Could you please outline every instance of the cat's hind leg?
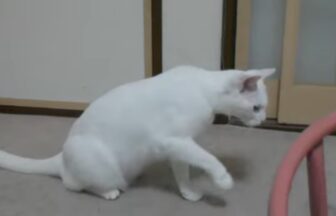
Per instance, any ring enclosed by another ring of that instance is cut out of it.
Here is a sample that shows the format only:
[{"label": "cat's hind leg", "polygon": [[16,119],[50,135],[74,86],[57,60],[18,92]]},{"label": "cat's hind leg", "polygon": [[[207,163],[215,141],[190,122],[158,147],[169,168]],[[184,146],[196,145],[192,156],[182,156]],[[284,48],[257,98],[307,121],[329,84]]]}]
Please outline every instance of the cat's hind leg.
[{"label": "cat's hind leg", "polygon": [[179,189],[182,196],[186,199],[190,201],[197,201],[201,199],[203,194],[195,188],[190,180],[189,171],[189,166],[187,163],[179,161],[171,161],[171,166]]},{"label": "cat's hind leg", "polygon": [[107,148],[107,144],[95,137],[89,136],[76,136],[78,137],[73,137],[65,144],[63,152],[64,166],[65,173],[69,173],[62,179],[66,187],[73,190],[81,190],[86,191],[107,199],[116,199],[120,194],[119,189],[127,188],[127,183],[124,178],[116,157],[114,154],[113,149]]},{"label": "cat's hind leg", "polygon": [[78,192],[82,191],[84,187],[76,180],[74,178],[70,173],[63,168],[62,173],[62,181],[65,187],[69,190]]}]

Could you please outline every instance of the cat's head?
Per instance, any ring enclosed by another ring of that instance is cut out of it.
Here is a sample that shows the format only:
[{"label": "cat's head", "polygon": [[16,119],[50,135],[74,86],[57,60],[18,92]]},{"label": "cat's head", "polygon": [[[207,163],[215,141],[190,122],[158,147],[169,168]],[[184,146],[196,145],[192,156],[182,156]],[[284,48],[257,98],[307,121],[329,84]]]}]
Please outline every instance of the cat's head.
[{"label": "cat's head", "polygon": [[274,73],[276,69],[259,69],[261,70],[234,71],[230,76],[230,80],[227,84],[224,90],[221,105],[222,109],[222,113],[239,118],[245,125],[252,126],[260,125],[259,124],[266,119],[266,108],[268,103],[268,99],[267,92],[264,82],[265,78],[268,77]]}]

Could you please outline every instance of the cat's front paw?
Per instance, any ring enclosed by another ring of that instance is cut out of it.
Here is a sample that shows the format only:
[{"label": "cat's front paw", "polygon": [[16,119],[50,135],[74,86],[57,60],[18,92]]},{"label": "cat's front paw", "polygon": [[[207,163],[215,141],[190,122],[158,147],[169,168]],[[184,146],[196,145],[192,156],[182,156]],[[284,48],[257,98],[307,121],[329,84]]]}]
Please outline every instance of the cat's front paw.
[{"label": "cat's front paw", "polygon": [[215,179],[215,183],[221,188],[225,190],[231,189],[234,185],[234,182],[232,177],[229,173],[225,173],[225,174],[219,176]]},{"label": "cat's front paw", "polygon": [[117,199],[120,195],[120,191],[118,190],[112,190],[106,193],[101,194],[102,197],[107,200],[113,200]]},{"label": "cat's front paw", "polygon": [[187,200],[194,202],[198,201],[202,198],[203,194],[201,192],[189,189],[190,188],[181,188],[180,191],[182,196]]}]

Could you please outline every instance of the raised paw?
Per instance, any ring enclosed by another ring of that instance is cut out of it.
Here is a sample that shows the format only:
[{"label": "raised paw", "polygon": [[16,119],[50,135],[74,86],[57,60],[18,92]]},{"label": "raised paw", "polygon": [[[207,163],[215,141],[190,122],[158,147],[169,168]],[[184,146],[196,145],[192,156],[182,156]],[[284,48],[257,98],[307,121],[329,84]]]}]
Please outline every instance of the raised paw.
[{"label": "raised paw", "polygon": [[110,191],[106,193],[102,194],[102,197],[107,200],[113,200],[117,199],[120,195],[120,191],[118,190],[113,190],[111,191]]},{"label": "raised paw", "polygon": [[233,187],[234,183],[233,179],[229,173],[226,173],[220,176],[215,179],[215,183],[221,188],[225,190],[231,189]]},{"label": "raised paw", "polygon": [[201,192],[189,189],[190,188],[181,188],[180,191],[184,199],[185,198],[187,200],[194,202],[198,201],[202,198],[203,194]]}]

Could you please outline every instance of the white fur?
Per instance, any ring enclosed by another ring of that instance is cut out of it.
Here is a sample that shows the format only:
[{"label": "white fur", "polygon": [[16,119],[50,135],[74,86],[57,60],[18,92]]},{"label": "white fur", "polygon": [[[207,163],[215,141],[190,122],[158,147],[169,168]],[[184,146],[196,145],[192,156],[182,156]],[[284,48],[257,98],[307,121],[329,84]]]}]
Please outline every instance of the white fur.
[{"label": "white fur", "polygon": [[[273,73],[274,69],[243,71],[234,70],[224,71],[207,71],[203,69],[187,66],[182,66],[170,70],[158,76],[121,86],[112,90],[92,103],[74,124],[64,145],[63,152],[49,159],[39,160],[24,158],[0,151],[0,166],[7,169],[28,173],[36,173],[60,176],[66,188],[76,191],[88,191],[107,199],[116,199],[120,194],[120,190],[125,190],[130,181],[134,179],[148,165],[160,160],[167,160],[171,161],[173,171],[182,194],[186,199],[194,201],[199,200],[202,194],[191,186],[189,179],[189,165],[201,168],[207,172],[215,183],[222,189],[228,189],[232,187],[233,181],[226,169],[215,157],[196,144],[193,138],[202,130],[212,123],[215,113],[221,113],[238,117],[246,124],[251,126],[259,124],[265,119],[265,108],[267,104],[267,96],[263,79]],[[251,76],[259,76],[257,91],[242,91],[244,81]],[[262,109],[258,112],[253,111],[253,105],[261,105]]]}]

